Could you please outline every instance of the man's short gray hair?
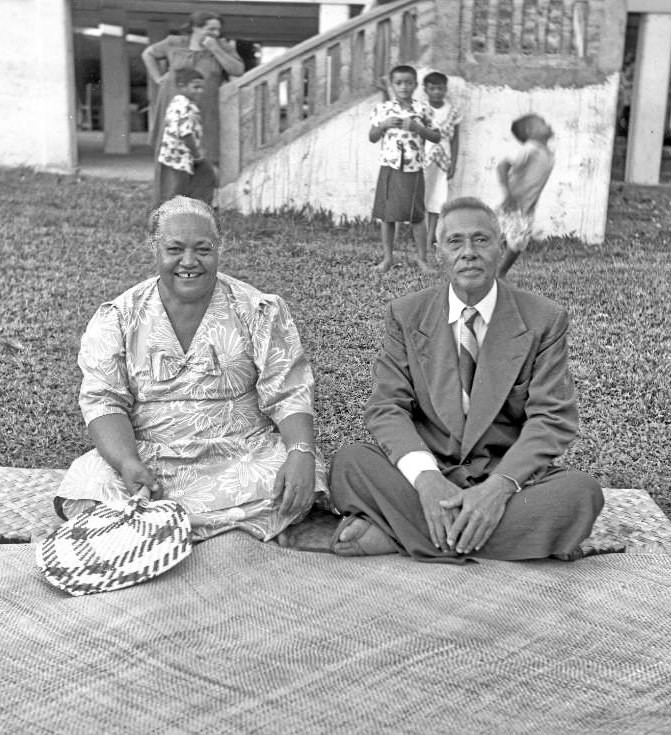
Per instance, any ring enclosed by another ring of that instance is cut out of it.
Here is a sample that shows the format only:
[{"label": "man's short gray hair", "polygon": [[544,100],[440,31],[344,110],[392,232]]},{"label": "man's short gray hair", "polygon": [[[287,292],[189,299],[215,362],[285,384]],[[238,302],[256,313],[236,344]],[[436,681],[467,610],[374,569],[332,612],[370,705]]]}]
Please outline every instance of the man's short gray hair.
[{"label": "man's short gray hair", "polygon": [[220,245],[221,237],[221,230],[213,209],[201,200],[179,195],[172,198],[162,204],[150,213],[148,229],[148,243],[155,252],[159,244],[161,226],[165,219],[178,214],[192,214],[201,217],[209,222],[216,240],[217,249]]},{"label": "man's short gray hair", "polygon": [[443,236],[444,230],[444,219],[451,213],[458,210],[471,210],[482,211],[490,219],[493,229],[500,238],[501,230],[499,220],[494,210],[481,200],[475,197],[460,197],[444,204],[441,210],[437,228],[437,238],[440,243]]}]

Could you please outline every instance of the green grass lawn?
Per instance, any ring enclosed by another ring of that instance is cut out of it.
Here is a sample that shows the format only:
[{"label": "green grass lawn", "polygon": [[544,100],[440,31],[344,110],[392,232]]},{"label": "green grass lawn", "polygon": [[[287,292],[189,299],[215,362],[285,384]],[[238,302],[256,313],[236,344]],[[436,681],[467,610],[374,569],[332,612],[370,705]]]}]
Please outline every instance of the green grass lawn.
[{"label": "green grass lawn", "polygon": [[[90,446],[77,404],[80,376],[76,363],[80,335],[97,306],[153,273],[152,259],[144,241],[144,225],[151,194],[148,185],[38,174],[23,170],[0,170],[0,465],[63,468]],[[511,273],[511,283],[543,293],[568,307],[572,319],[571,362],[580,397],[581,431],[566,458],[568,464],[596,475],[605,486],[645,487],[671,516],[671,331],[669,327],[671,267],[671,189],[613,189],[606,244],[589,248],[572,239],[553,239],[525,254]],[[224,220],[226,251],[221,264],[222,270],[287,299],[312,363],[317,383],[316,412],[317,439],[328,459],[341,444],[367,437],[360,414],[370,390],[371,365],[380,341],[385,306],[390,298],[437,282],[439,276],[424,277],[407,264],[380,278],[370,269],[380,254],[377,229],[367,224],[335,225],[323,215],[310,218],[289,212],[281,215],[227,215]],[[398,251],[408,250],[407,236]]]}]

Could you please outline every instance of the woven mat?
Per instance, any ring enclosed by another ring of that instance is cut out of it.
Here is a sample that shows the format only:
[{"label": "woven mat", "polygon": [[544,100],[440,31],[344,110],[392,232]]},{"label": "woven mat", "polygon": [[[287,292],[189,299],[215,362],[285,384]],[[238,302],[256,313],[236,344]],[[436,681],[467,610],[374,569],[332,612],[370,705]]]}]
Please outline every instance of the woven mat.
[{"label": "woven mat", "polygon": [[318,734],[393,733],[430,735],[434,733],[634,734],[671,732],[671,554],[610,554],[568,563],[553,561],[514,563],[485,561],[464,567],[420,564],[397,556],[353,560],[287,550],[233,531],[199,545],[183,564],[150,582],[126,590],[74,599],[46,585],[33,567],[34,548],[28,544],[0,546],[0,649],[3,653],[0,732],[41,733],[303,733]]},{"label": "woven mat", "polygon": [[35,469],[0,467],[0,539],[19,541],[33,541],[42,538],[58,526],[61,522],[54,512],[53,499],[65,471],[54,469]]},{"label": "woven mat", "polygon": [[[626,549],[627,553],[671,553],[671,522],[645,491],[638,489],[604,489],[606,503],[590,537],[581,545],[584,551]],[[63,475],[64,470],[14,468],[0,467],[0,539],[24,541],[38,541],[59,525],[60,521],[54,513],[52,499]]]}]

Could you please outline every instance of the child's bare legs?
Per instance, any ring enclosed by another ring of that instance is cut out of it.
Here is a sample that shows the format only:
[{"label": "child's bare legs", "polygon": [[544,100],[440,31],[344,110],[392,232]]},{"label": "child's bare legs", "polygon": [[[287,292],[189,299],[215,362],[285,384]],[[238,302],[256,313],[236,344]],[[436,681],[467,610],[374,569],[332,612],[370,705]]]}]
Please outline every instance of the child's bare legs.
[{"label": "child's bare legs", "polygon": [[382,261],[375,266],[376,270],[382,273],[387,272],[393,265],[393,251],[396,227],[396,222],[381,222],[381,235],[384,254]]},{"label": "child's bare legs", "polygon": [[427,253],[433,252],[433,248],[436,237],[436,233],[438,218],[438,213],[432,212],[427,212],[427,239],[426,241]]},{"label": "child's bare legs", "polygon": [[427,231],[426,226],[423,220],[415,223],[411,223],[412,232],[415,245],[418,255],[418,259],[417,263],[420,270],[424,272],[430,272],[432,270],[427,261]]},{"label": "child's bare legs", "polygon": [[497,274],[500,279],[505,279],[509,270],[519,257],[520,253],[512,250],[507,245],[498,268]]}]

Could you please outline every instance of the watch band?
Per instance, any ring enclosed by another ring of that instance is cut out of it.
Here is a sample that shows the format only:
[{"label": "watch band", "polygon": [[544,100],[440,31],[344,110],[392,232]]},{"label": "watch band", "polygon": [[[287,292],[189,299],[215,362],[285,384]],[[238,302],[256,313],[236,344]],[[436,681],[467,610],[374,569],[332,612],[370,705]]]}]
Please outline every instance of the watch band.
[{"label": "watch band", "polygon": [[312,455],[316,460],[317,456],[314,449],[309,443],[305,442],[297,442],[292,444],[287,447],[287,454],[293,451],[297,451],[308,454]]}]

